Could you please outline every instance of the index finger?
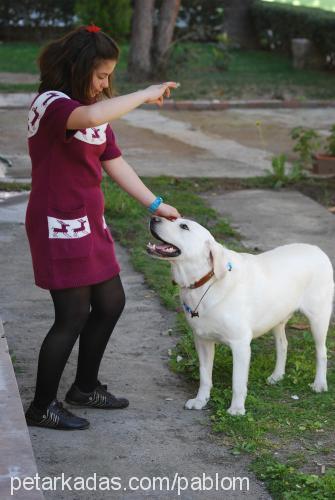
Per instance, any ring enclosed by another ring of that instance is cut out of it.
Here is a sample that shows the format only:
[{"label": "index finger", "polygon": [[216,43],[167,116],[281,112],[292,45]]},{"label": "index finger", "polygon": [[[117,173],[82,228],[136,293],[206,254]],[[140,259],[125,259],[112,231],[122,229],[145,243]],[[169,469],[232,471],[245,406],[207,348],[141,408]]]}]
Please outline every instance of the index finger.
[{"label": "index finger", "polygon": [[178,88],[180,85],[180,83],[172,81],[168,82],[164,82],[164,86],[165,85],[170,88],[170,87],[173,88]]}]

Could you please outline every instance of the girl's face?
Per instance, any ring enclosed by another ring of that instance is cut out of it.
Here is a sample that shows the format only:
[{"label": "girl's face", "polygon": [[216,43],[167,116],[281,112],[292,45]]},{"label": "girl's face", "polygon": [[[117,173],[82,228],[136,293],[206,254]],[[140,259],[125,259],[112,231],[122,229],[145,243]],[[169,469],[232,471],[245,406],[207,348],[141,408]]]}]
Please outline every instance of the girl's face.
[{"label": "girl's face", "polygon": [[108,88],[109,84],[108,78],[112,74],[114,70],[116,65],[116,61],[112,60],[104,60],[99,63],[99,65],[94,69],[93,74],[91,88],[91,97],[94,98],[98,97],[100,95],[104,88]]}]

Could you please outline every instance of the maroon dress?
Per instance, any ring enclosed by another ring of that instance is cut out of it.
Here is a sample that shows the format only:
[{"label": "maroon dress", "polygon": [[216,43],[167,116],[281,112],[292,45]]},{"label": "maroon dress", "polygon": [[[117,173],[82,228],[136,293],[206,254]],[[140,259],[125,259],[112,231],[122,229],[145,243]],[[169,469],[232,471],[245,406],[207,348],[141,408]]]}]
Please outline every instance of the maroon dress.
[{"label": "maroon dress", "polygon": [[83,104],[58,91],[48,91],[37,96],[31,106],[28,118],[28,137],[29,151],[32,163],[32,188],[26,214],[26,229],[30,246],[36,285],[45,289],[62,289],[95,284],[109,279],[119,274],[120,268],[115,255],[113,239],[104,219],[104,198],[101,190],[102,170],[101,161],[119,157],[121,152],[117,145],[110,125],[106,123],[97,127],[80,130],[66,130],[66,124],[71,111]]}]

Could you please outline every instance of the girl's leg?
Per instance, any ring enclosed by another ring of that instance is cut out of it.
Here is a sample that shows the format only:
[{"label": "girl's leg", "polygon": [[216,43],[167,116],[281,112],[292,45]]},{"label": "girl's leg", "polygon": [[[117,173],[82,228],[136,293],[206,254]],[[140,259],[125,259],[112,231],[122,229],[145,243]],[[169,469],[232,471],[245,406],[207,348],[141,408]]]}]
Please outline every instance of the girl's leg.
[{"label": "girl's leg", "polygon": [[101,361],[110,336],[123,310],[125,303],[125,296],[122,284],[119,275],[112,279],[92,286],[91,301],[92,309],[86,324],[80,335],[79,346],[78,364],[75,385],[83,392],[87,393],[92,391],[97,387],[98,381],[98,373]]},{"label": "girl's leg", "polygon": [[66,363],[78,336],[87,321],[90,309],[90,299],[91,291],[90,286],[60,290],[50,290],[53,301],[55,310],[55,321],[44,340],[40,349],[34,405],[37,409],[44,410],[56,396],[60,379]]}]

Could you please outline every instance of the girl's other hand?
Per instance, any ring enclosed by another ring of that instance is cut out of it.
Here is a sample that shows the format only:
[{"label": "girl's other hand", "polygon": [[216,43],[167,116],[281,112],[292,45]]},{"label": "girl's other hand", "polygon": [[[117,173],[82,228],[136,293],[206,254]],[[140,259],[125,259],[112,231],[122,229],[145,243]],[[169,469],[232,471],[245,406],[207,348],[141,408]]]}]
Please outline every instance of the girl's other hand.
[{"label": "girl's other hand", "polygon": [[145,103],[156,104],[159,106],[162,106],[165,97],[170,97],[170,88],[178,88],[179,84],[176,82],[166,82],[164,83],[150,86],[145,89],[144,92],[147,98],[146,97]]},{"label": "girl's other hand", "polygon": [[161,203],[156,211],[155,211],[154,215],[156,215],[172,220],[178,218],[182,217],[181,216],[177,209],[167,204],[163,203]]}]

